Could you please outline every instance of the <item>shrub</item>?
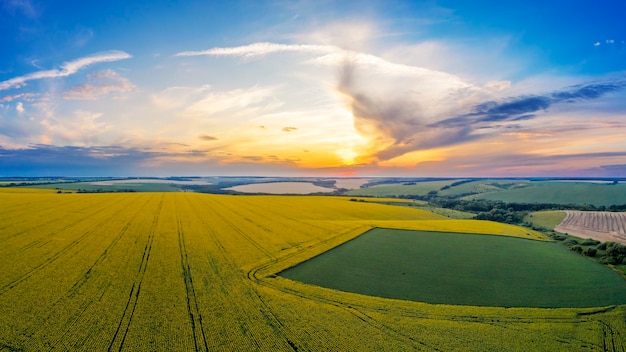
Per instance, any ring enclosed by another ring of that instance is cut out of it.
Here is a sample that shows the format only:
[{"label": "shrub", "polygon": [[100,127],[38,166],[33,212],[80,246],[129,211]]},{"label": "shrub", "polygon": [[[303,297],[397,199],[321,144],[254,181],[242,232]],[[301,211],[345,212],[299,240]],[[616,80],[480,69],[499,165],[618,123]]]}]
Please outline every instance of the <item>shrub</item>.
[{"label": "shrub", "polygon": [[596,245],[600,243],[601,242],[590,238],[589,239],[585,239],[581,244],[582,245],[589,246]]},{"label": "shrub", "polygon": [[590,257],[595,257],[597,253],[597,249],[592,247],[591,247],[584,249],[584,255]]},{"label": "shrub", "polygon": [[571,250],[576,252],[578,253],[582,253],[582,247],[578,245],[575,245],[570,248]]}]

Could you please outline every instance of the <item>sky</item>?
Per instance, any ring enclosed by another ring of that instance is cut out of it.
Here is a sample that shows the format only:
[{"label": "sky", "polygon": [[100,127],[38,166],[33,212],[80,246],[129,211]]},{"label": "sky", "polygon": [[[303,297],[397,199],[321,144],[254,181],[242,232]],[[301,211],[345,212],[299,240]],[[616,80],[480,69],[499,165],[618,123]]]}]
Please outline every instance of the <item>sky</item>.
[{"label": "sky", "polygon": [[242,1],[146,1],[0,0],[0,176],[209,176],[218,175],[299,176],[526,177],[626,177],[626,27],[623,20],[626,2],[619,0],[489,1],[485,0],[365,1],[298,0]]}]

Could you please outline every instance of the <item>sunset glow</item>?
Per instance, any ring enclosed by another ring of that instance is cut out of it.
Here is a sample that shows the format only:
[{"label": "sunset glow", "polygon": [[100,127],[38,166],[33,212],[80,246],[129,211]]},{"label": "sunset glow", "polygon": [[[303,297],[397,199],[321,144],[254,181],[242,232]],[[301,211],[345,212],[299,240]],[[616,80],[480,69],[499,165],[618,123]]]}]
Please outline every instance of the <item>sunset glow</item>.
[{"label": "sunset glow", "polygon": [[30,175],[123,176],[154,175],[289,175],[518,176],[617,176],[626,174],[626,34],[620,14],[626,13],[626,5],[615,1],[598,8],[587,2],[568,3],[565,17],[561,2],[483,2],[480,6],[465,1],[329,2],[301,1],[220,2],[190,1],[175,5],[169,2],[48,2],[32,0],[11,0],[0,5],[3,50],[0,56],[0,176]]}]

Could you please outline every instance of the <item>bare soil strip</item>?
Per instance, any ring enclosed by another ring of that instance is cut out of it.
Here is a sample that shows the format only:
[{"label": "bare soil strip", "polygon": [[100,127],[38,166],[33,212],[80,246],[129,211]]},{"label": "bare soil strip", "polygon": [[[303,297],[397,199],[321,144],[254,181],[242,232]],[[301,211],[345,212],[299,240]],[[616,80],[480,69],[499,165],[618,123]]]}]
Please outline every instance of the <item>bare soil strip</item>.
[{"label": "bare soil strip", "polygon": [[620,243],[626,245],[626,213],[579,211],[566,211],[566,215],[562,222],[555,228],[556,231],[583,238],[591,238],[605,242],[611,241]]}]

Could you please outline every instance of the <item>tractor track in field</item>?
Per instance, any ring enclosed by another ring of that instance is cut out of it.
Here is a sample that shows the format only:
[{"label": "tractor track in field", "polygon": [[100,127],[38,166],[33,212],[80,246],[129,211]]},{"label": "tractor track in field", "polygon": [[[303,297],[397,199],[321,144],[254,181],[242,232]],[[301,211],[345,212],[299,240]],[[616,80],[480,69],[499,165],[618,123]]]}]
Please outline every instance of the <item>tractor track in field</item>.
[{"label": "tractor track in field", "polygon": [[13,352],[20,352],[25,351],[21,348],[15,347],[2,342],[1,340],[0,342],[0,352],[4,351]]},{"label": "tractor track in field", "polygon": [[[91,277],[91,275],[98,264],[104,260],[110,252],[125,235],[136,217],[150,200],[148,198],[141,206],[135,207],[129,207],[137,210],[130,219],[119,231],[117,235],[79,279],[74,284],[67,292],[66,297],[69,298],[73,298],[80,289]],[[70,328],[66,330],[55,342],[51,344],[53,349],[63,342],[64,337],[71,336],[73,329],[78,321],[82,318],[84,314],[96,300],[89,300],[82,304],[78,310],[72,315],[71,323],[67,324]],[[53,304],[56,305],[64,298],[61,298]]]},{"label": "tractor track in field", "polygon": [[[301,298],[312,300],[317,302],[331,305],[344,310],[370,326],[382,332],[386,332],[416,347],[426,348],[433,351],[441,351],[440,349],[419,340],[412,336],[403,333],[387,325],[358,309],[341,301],[315,295],[309,295],[277,285],[270,283],[263,279],[258,277],[258,272],[272,265],[276,264],[276,262],[285,260],[300,254],[304,250],[310,250],[311,248],[320,246],[344,234],[342,233],[319,243],[315,245],[287,255],[277,259],[267,262],[248,271],[247,276],[249,280],[257,284],[272,288],[288,294],[297,296]],[[267,306],[261,297],[258,298]]]},{"label": "tractor track in field", "polygon": [[[65,253],[75,247],[98,230],[101,226],[111,219],[107,218],[91,228],[91,230],[86,232],[80,236],[56,253],[10,282],[1,287],[0,288],[0,296],[17,286],[28,279],[38,271],[56,261]],[[75,223],[66,226],[56,232],[66,231],[71,228],[91,219],[86,216],[84,219]],[[111,216],[114,217],[119,214],[126,210],[121,208]]]},{"label": "tractor track in field", "polygon": [[323,297],[303,294],[297,291],[284,288],[279,286],[268,284],[260,280],[253,280],[258,284],[275,289],[288,294],[320,303],[331,305],[347,312],[371,327],[384,333],[387,333],[394,336],[400,340],[402,340],[415,347],[425,348],[432,351],[442,351],[435,347],[417,339],[414,337],[403,333],[387,325],[358,309],[343,302]]},{"label": "tractor track in field", "polygon": [[[71,198],[65,198],[66,202],[59,202],[48,208],[46,213],[42,213],[36,209],[32,209],[33,207],[31,203],[21,204],[25,206],[11,207],[11,215],[1,218],[0,219],[0,224],[11,224],[16,219],[23,219],[23,213],[37,213],[40,218],[49,218],[51,217],[48,215],[56,213],[55,209],[59,207],[63,207],[74,202]],[[19,224],[29,223],[31,219],[25,219]],[[9,225],[5,225],[2,227],[0,227],[0,232],[6,229]],[[54,219],[56,220],[53,215],[51,218]],[[51,223],[47,222],[46,224]]]},{"label": "tractor track in field", "polygon": [[163,206],[164,200],[164,196],[162,195],[152,223],[150,229],[147,242],[144,248],[139,268],[134,282],[130,290],[128,300],[119,322],[115,333],[108,347],[107,351],[122,350],[136,309],[143,280],[148,264],[157,226]]},{"label": "tractor track in field", "polygon": [[[50,220],[30,228],[25,229],[21,231],[16,232],[7,237],[3,238],[3,241],[14,238],[18,237],[23,234],[37,229],[44,228],[49,225],[53,223],[58,222],[58,220],[55,215],[54,207],[52,211],[44,214],[38,214],[39,217],[45,217],[50,219]],[[76,223],[69,224],[62,228],[56,232],[60,232],[77,225],[85,221],[90,220],[86,218]],[[107,207],[105,206],[95,211],[95,213],[99,212]],[[29,221],[25,221],[26,223]]]},{"label": "tractor track in field", "polygon": [[[419,340],[415,336],[403,332],[369,315],[366,311],[377,310],[357,304],[316,294],[308,294],[296,289],[285,287],[270,280],[276,273],[266,271],[278,262],[283,261],[299,255],[304,251],[308,251],[323,244],[319,243],[307,248],[282,256],[277,260],[266,262],[251,269],[247,274],[248,279],[258,284],[305,299],[327,304],[343,309],[369,325],[381,331],[386,332],[417,347],[432,350],[439,350],[435,347]],[[593,321],[583,318],[587,315],[591,315],[598,312],[581,313],[575,317],[544,317],[540,319],[532,318],[490,316],[467,316],[443,314],[433,314],[416,311],[417,312],[406,312],[399,313],[409,317],[432,320],[442,320],[477,323],[505,327],[501,324],[518,323],[523,324],[541,321],[546,322],[567,324]],[[604,344],[611,347],[605,351],[615,351],[626,352],[620,332],[613,329],[609,324],[605,324],[603,331],[605,338]],[[610,311],[615,307],[601,310],[601,312]],[[586,342],[580,339],[581,344]],[[263,276],[258,274],[264,272]]]},{"label": "tractor track in field", "polygon": [[[314,221],[307,222],[296,219],[288,219],[291,221],[298,224],[304,225],[305,227],[309,227],[319,229],[323,231],[328,231],[323,227],[316,225]],[[239,209],[244,209],[249,212],[254,214],[258,214],[258,209],[249,205],[244,203],[238,206]],[[262,229],[268,233],[272,233],[272,230],[243,216],[242,216],[246,221]],[[291,245],[299,249],[304,243],[291,242],[287,242]],[[276,211],[268,210],[268,213],[275,214],[279,218],[283,217],[284,215]],[[293,226],[292,228],[297,228],[297,226]],[[234,213],[239,214],[233,211]]]},{"label": "tractor track in field", "polygon": [[626,348],[622,340],[620,331],[614,330],[611,325],[601,320],[598,322],[602,325],[603,343],[602,347],[604,352],[626,352]]},{"label": "tractor track in field", "polygon": [[[298,350],[297,344],[294,343],[285,332],[289,330],[273,312],[271,309],[258,293],[249,283],[244,277],[242,281],[246,290],[245,294],[252,299],[257,300],[260,304],[259,311],[267,323],[278,336],[283,338],[289,348],[294,351]],[[222,257],[228,265],[234,271],[241,271],[237,264],[233,261],[231,256],[222,243],[212,230],[210,224],[207,223],[203,217],[197,217],[204,228],[207,228],[209,233]],[[240,234],[255,247],[274,261],[274,256],[270,254],[257,243],[249,236],[245,234],[230,221],[229,221],[221,214],[214,212],[218,217]]]},{"label": "tractor track in field", "polygon": [[[217,212],[215,213],[220,219],[226,223],[238,233],[247,241],[261,252],[272,260],[276,260],[273,254],[267,250],[256,241],[238,227],[230,220],[225,216]],[[238,214],[225,206],[221,208],[230,210],[234,214]]]},{"label": "tractor track in field", "polygon": [[205,333],[202,316],[200,312],[188,257],[184,236],[183,226],[177,208],[177,217],[176,215],[178,237],[179,249],[181,260],[181,266],[185,284],[187,308],[193,336],[195,351],[209,351],[207,340]]},{"label": "tractor track in field", "polygon": [[74,292],[75,292],[89,279],[90,275],[96,266],[106,258],[108,254],[113,249],[126,233],[137,216],[145,206],[151,201],[149,199],[141,206],[136,208],[137,210],[133,216],[130,219],[122,228],[111,242],[105,249],[102,253],[93,263],[87,270],[83,276],[68,290],[68,296],[72,296]]}]

